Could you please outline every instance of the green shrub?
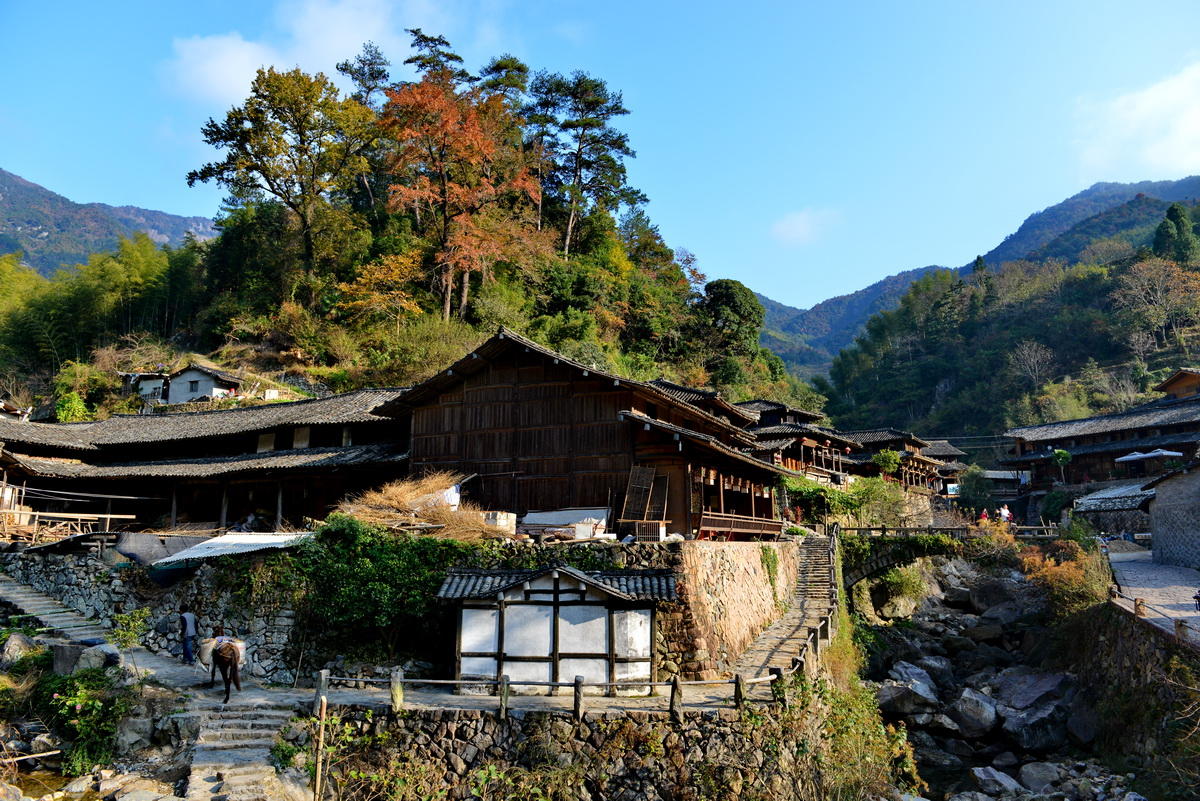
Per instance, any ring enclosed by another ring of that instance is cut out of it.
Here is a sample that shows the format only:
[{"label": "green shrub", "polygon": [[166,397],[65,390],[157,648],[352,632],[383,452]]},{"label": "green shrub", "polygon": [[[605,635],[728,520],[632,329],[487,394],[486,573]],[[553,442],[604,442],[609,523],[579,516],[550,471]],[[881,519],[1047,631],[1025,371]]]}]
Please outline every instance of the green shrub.
[{"label": "green shrub", "polygon": [[880,579],[881,584],[886,588],[889,598],[906,598],[913,599],[920,598],[924,593],[925,586],[920,575],[919,569],[914,565],[889,569]]},{"label": "green shrub", "polygon": [[132,705],[132,691],[119,685],[113,672],[100,668],[81,670],[67,677],[45,673],[38,682],[34,694],[35,708],[48,717],[51,725],[72,742],[63,763],[63,774],[75,776],[90,772],[92,765],[109,763],[114,755],[116,733],[121,720],[128,715]]}]

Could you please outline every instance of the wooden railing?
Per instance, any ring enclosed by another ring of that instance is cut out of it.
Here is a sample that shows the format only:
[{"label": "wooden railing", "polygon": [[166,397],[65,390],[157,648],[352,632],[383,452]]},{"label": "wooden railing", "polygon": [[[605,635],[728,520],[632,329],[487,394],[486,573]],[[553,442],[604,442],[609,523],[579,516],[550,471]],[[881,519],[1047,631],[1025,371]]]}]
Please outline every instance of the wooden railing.
[{"label": "wooden railing", "polygon": [[81,533],[112,530],[114,521],[136,521],[136,515],[99,513],[64,513],[9,509],[0,511],[0,537],[15,538],[32,542],[47,541]]},{"label": "wooden railing", "polygon": [[[944,534],[959,539],[964,539],[975,535],[977,529],[968,526],[948,527],[929,526],[923,527],[899,527],[877,526],[875,527],[857,527],[841,528],[840,532],[852,535],[862,535],[876,537],[908,537],[921,535]],[[1056,538],[1061,535],[1058,526],[1020,526],[1010,525],[1008,530],[1017,538]]]},{"label": "wooden railing", "polygon": [[698,537],[702,539],[728,539],[734,536],[764,536],[776,538],[783,532],[784,521],[715,512],[704,512],[699,515]]}]

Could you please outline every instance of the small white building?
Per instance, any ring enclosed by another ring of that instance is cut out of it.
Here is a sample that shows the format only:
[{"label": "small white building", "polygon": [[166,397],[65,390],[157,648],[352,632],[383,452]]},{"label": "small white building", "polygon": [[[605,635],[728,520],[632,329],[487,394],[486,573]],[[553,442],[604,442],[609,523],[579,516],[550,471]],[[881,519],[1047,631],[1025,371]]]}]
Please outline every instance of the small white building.
[{"label": "small white building", "polygon": [[[494,681],[506,674],[511,682],[573,682],[578,675],[587,683],[651,680],[656,671],[654,648],[657,605],[676,598],[675,576],[670,570],[581,571],[567,567],[532,570],[451,569],[437,596],[460,603],[456,649],[456,679]],[[585,688],[589,694],[647,694],[649,687],[634,685],[619,691],[598,687]],[[550,687],[513,685],[513,694],[550,694]]]},{"label": "small white building", "polygon": [[188,402],[208,398],[219,398],[238,394],[241,386],[241,379],[229,373],[217,369],[194,364],[188,366],[174,372],[167,379],[166,387],[162,394],[163,400],[172,404]]}]

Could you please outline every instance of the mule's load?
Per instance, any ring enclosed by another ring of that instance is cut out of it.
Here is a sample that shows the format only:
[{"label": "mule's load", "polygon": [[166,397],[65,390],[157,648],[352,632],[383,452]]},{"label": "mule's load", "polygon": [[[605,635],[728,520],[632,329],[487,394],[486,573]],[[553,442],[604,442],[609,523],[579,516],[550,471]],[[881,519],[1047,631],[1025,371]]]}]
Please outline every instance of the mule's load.
[{"label": "mule's load", "polygon": [[239,668],[244,668],[246,661],[246,645],[245,641],[229,637],[213,638],[209,637],[200,641],[199,646],[198,658],[202,665],[207,668],[211,665],[212,655],[213,651],[217,644],[218,638],[227,643],[231,643],[238,649],[238,664]]}]

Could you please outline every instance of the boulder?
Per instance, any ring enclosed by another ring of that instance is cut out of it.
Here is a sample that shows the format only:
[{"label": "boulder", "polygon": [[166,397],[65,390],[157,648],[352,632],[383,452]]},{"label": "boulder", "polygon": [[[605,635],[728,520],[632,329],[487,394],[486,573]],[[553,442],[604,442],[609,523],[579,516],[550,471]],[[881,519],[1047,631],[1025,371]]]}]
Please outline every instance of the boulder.
[{"label": "boulder", "polygon": [[1130,792],[1126,793],[1122,799],[1122,801],[1149,801],[1145,797],[1135,792]]},{"label": "boulder", "polygon": [[924,748],[916,751],[916,759],[919,765],[931,767],[944,768],[957,768],[963,765],[962,760],[958,757],[942,750],[938,748]]},{"label": "boulder", "polygon": [[53,672],[58,675],[69,675],[74,671],[84,647],[76,643],[56,642],[49,645],[53,657],[52,668]]},{"label": "boulder", "polygon": [[954,683],[953,664],[946,656],[924,656],[917,660],[916,665],[926,671],[939,687],[951,687]]},{"label": "boulder", "polygon": [[1050,701],[1028,709],[1014,709],[1010,707],[998,707],[1003,718],[1002,729],[1022,748],[1033,753],[1044,753],[1063,746],[1066,741],[1066,727],[1061,708],[1057,702]]},{"label": "boulder", "polygon": [[947,739],[944,744],[944,750],[948,753],[957,756],[970,758],[975,756],[976,751],[970,744],[962,740],[954,739]]},{"label": "boulder", "polygon": [[995,801],[992,797],[984,793],[973,791],[958,793],[948,798],[948,801]]},{"label": "boulder", "polygon": [[971,774],[981,791],[990,795],[1002,795],[1006,793],[1020,793],[1025,789],[1013,778],[991,767],[971,768]]},{"label": "boulder", "polygon": [[82,794],[92,789],[95,783],[94,778],[90,775],[85,775],[74,779],[62,788],[65,793],[70,794]]},{"label": "boulder", "polygon": [[938,731],[942,733],[957,735],[961,734],[961,727],[951,718],[944,714],[932,714],[927,724],[928,728]]},{"label": "boulder", "polygon": [[975,584],[970,590],[970,606],[976,613],[981,613],[999,604],[1014,600],[1014,596],[1009,588],[1004,582],[997,580],[989,580]]},{"label": "boulder", "polygon": [[1035,793],[1040,793],[1061,779],[1060,770],[1056,764],[1045,762],[1032,762],[1022,766],[1018,772],[1018,780],[1026,788]]},{"label": "boulder", "polygon": [[0,651],[0,669],[6,670],[23,657],[38,650],[38,645],[28,636],[20,632],[14,632],[9,635]]},{"label": "boulder", "polygon": [[964,688],[958,697],[947,710],[948,716],[957,723],[964,736],[974,738],[982,737],[994,728],[997,717],[996,703],[988,696],[974,689]]},{"label": "boulder", "polygon": [[955,654],[974,649],[977,645],[974,641],[966,637],[959,635],[948,635],[943,638],[942,643],[949,653]]},{"label": "boulder", "polygon": [[1011,751],[1005,751],[996,755],[992,761],[992,766],[1001,769],[1013,767],[1019,764],[1019,760]]},{"label": "boulder", "polygon": [[966,587],[958,586],[951,586],[944,590],[943,603],[947,606],[962,609],[966,609],[971,608],[970,599],[970,591]]},{"label": "boulder", "polygon": [[109,667],[120,663],[121,655],[116,646],[105,643],[85,648],[81,652],[74,668],[73,672],[89,669]]},{"label": "boulder", "polygon": [[997,641],[1003,636],[1003,629],[1000,625],[990,624],[982,624],[963,630],[962,635],[978,643],[992,642]]},{"label": "boulder", "polygon": [[1008,601],[993,606],[989,608],[981,614],[981,619],[989,623],[1001,625],[1007,625],[1015,622],[1023,617],[1024,613],[1020,605],[1013,601]]},{"label": "boulder", "polygon": [[927,671],[916,665],[906,661],[897,661],[888,673],[890,677],[902,683],[918,682],[926,685],[932,689],[937,684]]},{"label": "boulder", "polygon": [[1043,673],[1024,666],[1017,666],[1005,670],[998,674],[993,682],[995,687],[995,697],[1005,705],[1018,709],[1028,708],[1046,699],[1061,696],[1067,681],[1067,675],[1060,673]]},{"label": "boulder", "polygon": [[880,708],[885,712],[895,716],[904,716],[919,712],[926,712],[935,709],[938,704],[938,698],[930,686],[920,682],[903,683],[888,679],[877,690],[877,697]]},{"label": "boulder", "polygon": [[[30,753],[44,753],[63,749],[62,739],[50,733],[39,733],[30,740]],[[49,769],[56,769],[62,765],[62,754],[53,755],[39,758],[41,765]]]},{"label": "boulder", "polygon": [[4,782],[0,782],[0,801],[23,801],[26,797],[18,787]]},{"label": "boulder", "polygon": [[115,741],[117,753],[124,755],[149,746],[154,727],[152,719],[141,717],[131,717],[122,720],[117,729]]}]

